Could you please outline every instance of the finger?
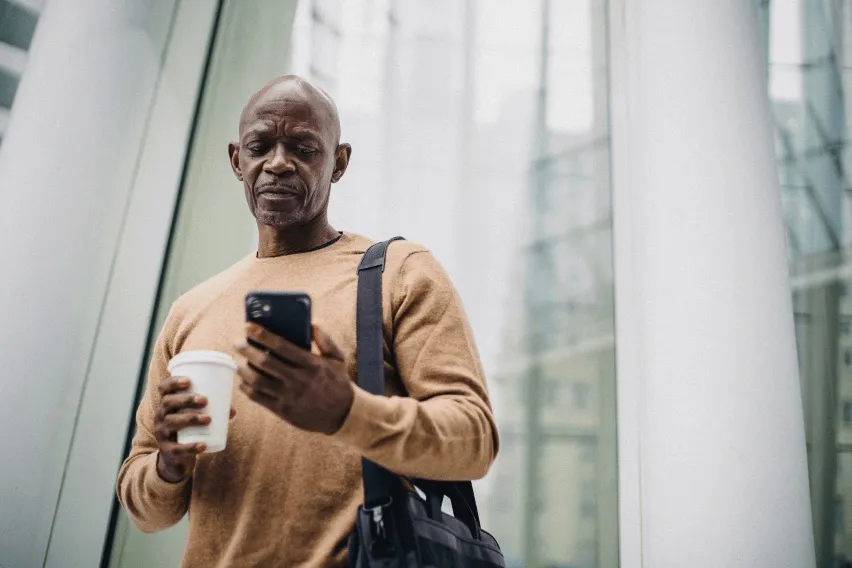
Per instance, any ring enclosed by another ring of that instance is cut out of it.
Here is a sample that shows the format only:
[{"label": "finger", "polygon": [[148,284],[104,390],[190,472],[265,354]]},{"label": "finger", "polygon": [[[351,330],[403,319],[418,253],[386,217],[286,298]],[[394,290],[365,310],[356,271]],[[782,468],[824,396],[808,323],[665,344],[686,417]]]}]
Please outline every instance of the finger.
[{"label": "finger", "polygon": [[177,432],[185,428],[193,426],[205,426],[210,424],[211,418],[209,415],[196,413],[182,413],[178,414],[167,414],[163,420],[163,425],[171,432]]},{"label": "finger", "polygon": [[166,442],[162,444],[161,443],[159,451],[163,454],[167,455],[172,459],[185,459],[203,453],[207,447],[205,443],[180,444],[176,442]]},{"label": "finger", "polygon": [[344,360],[344,354],[340,348],[330,335],[317,325],[312,325],[313,337],[322,356],[342,361]]},{"label": "finger", "polygon": [[158,387],[161,396],[172,393],[186,390],[191,387],[191,383],[189,379],[185,377],[165,377],[160,382]]},{"label": "finger", "polygon": [[303,368],[299,365],[281,359],[270,352],[244,342],[238,346],[237,350],[253,368],[274,379],[283,379],[291,375],[294,369]]},{"label": "finger", "polygon": [[269,396],[278,398],[285,389],[285,386],[283,382],[267,376],[248,366],[240,365],[236,371],[241,380],[241,384],[244,385],[253,392],[261,392]]},{"label": "finger", "polygon": [[262,326],[254,323],[246,323],[246,336],[248,340],[253,341],[259,345],[261,349],[265,349],[271,352],[279,358],[292,363],[296,365],[305,367],[311,364],[311,352],[300,347],[273,333]]},{"label": "finger", "polygon": [[178,394],[171,394],[167,395],[162,398],[161,404],[166,414],[179,411],[185,409],[199,409],[203,408],[207,405],[208,401],[206,397],[202,395],[196,395],[189,393],[182,393]]},{"label": "finger", "polygon": [[244,383],[240,383],[239,388],[248,398],[273,412],[277,414],[280,404],[280,399],[271,396],[265,393],[252,389]]}]

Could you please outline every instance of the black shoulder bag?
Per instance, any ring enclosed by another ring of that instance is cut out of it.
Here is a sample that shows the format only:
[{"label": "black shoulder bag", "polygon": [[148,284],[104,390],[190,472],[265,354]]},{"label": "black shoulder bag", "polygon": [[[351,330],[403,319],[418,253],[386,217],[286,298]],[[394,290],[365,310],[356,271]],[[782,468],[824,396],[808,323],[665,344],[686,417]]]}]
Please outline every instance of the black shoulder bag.
[{"label": "black shoulder bag", "polygon": [[[357,568],[489,568],[505,566],[503,556],[495,539],[481,528],[472,484],[468,481],[456,482],[403,479],[365,458],[362,462],[364,489],[364,505],[358,508],[355,531],[349,541],[349,567]],[[384,270],[387,246],[397,238],[375,244],[366,251],[358,269],[357,308],[357,385],[367,391],[379,395],[384,395],[384,374],[382,307],[382,274]],[[454,516],[444,514],[441,509],[444,497],[449,497]],[[420,490],[425,498],[415,492],[414,487]]]}]

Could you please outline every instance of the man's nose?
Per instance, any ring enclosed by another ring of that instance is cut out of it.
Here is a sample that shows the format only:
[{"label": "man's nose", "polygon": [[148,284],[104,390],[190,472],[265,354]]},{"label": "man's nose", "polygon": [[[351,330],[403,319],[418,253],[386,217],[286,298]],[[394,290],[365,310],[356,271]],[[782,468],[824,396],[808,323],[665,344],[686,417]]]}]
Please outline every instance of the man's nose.
[{"label": "man's nose", "polygon": [[273,152],[269,159],[264,164],[264,171],[278,175],[295,170],[295,166],[291,158],[283,144],[279,144],[274,147]]}]

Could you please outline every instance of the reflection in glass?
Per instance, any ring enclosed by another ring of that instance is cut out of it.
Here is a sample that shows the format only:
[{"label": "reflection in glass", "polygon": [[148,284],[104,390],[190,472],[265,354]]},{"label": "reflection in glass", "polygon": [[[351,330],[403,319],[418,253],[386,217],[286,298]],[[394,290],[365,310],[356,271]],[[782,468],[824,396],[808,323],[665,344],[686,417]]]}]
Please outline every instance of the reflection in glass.
[{"label": "reflection in glass", "polygon": [[852,525],[849,504],[852,499],[852,425],[847,418],[852,419],[852,339],[850,332],[852,305],[845,286],[851,275],[848,252],[852,239],[848,226],[850,210],[849,149],[845,141],[850,129],[846,109],[849,76],[847,58],[852,45],[848,1],[776,0],[762,3],[762,13],[768,29],[769,92],[773,102],[776,125],[776,144],[793,284],[793,300],[804,405],[817,566],[821,568],[847,567],[852,560]]}]

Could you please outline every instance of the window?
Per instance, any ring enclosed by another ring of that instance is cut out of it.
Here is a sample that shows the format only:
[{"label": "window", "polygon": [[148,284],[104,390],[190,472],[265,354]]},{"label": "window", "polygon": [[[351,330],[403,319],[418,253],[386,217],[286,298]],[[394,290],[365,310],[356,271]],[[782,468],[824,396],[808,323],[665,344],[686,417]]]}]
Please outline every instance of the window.
[{"label": "window", "polygon": [[843,534],[844,530],[844,502],[842,497],[838,497],[835,502],[835,534]]},{"label": "window", "polygon": [[580,508],[581,510],[581,516],[585,519],[592,519],[596,518],[597,512],[597,488],[595,482],[585,482],[582,487]]},{"label": "window", "polygon": [[588,383],[574,383],[572,390],[573,390],[573,406],[579,410],[584,410],[588,407],[590,387]]}]

